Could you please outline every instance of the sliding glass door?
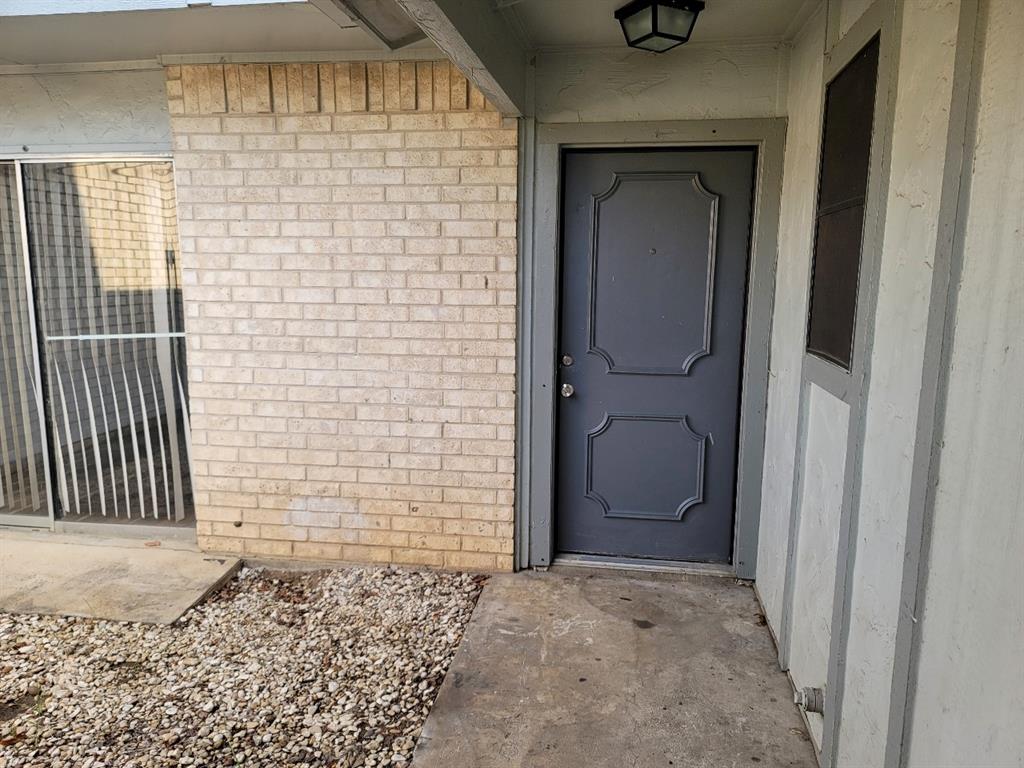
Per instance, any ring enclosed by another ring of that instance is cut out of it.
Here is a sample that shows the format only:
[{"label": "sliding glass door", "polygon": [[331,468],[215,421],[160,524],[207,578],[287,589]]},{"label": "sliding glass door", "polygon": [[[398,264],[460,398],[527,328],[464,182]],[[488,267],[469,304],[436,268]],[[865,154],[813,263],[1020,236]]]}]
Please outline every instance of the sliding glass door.
[{"label": "sliding glass door", "polygon": [[47,453],[44,435],[42,399],[35,338],[30,279],[24,255],[21,207],[17,167],[10,163],[0,163],[0,521],[10,523],[47,524],[51,514],[47,489]]},{"label": "sliding glass door", "polygon": [[60,518],[74,522],[190,524],[192,520],[191,453],[173,171],[168,161],[98,161],[94,162],[25,162],[20,165],[22,200],[27,237],[28,261],[32,272],[46,428],[52,462],[52,490]]}]

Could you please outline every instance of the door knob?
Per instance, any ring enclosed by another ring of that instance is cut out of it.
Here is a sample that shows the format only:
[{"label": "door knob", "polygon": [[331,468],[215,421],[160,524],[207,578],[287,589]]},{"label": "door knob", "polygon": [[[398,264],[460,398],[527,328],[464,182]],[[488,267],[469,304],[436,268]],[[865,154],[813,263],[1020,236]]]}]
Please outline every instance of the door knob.
[{"label": "door knob", "polygon": [[560,393],[563,398],[568,398],[573,396],[575,392],[574,386],[568,383],[563,383],[561,386]]}]

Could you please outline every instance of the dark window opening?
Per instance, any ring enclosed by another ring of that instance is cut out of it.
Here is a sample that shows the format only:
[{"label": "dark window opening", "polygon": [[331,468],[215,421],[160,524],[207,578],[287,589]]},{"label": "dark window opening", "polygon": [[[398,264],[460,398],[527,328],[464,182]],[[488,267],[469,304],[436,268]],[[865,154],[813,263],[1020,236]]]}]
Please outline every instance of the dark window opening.
[{"label": "dark window opening", "polygon": [[816,216],[807,345],[807,351],[850,370],[852,360],[865,205],[867,190],[880,40],[876,36],[829,84],[826,91],[823,135]]}]

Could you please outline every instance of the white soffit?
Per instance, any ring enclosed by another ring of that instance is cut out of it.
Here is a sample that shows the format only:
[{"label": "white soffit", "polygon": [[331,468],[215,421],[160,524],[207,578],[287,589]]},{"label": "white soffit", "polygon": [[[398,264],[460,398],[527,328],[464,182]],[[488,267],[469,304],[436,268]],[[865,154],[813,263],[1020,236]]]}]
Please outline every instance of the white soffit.
[{"label": "white soffit", "polygon": [[[528,47],[537,49],[554,48],[605,47],[625,46],[620,26],[614,17],[615,10],[626,4],[627,0],[493,0],[499,8],[512,17],[526,39]],[[691,39],[692,43],[714,43],[750,40],[764,41],[789,39],[824,0],[706,0],[706,10],[700,15]]]},{"label": "white soffit", "polygon": [[[179,0],[141,0],[131,3],[114,0],[84,0],[74,3],[39,2],[35,7],[132,5],[133,11],[97,11],[40,15],[11,15],[12,9],[34,5],[22,0],[0,0],[0,65],[34,65],[148,60],[161,56],[218,55],[300,54],[307,55],[317,52],[387,51],[381,43],[353,22],[345,26],[345,20],[331,19],[308,2],[255,2],[251,0],[217,0],[211,6]],[[418,43],[412,47],[433,48],[429,43]],[[136,10],[141,6],[150,10]]]},{"label": "white soffit", "polygon": [[216,6],[265,5],[269,2],[284,3],[306,2],[303,0],[0,0],[0,17],[8,16],[64,15],[81,13],[131,11],[185,8],[192,6]]}]

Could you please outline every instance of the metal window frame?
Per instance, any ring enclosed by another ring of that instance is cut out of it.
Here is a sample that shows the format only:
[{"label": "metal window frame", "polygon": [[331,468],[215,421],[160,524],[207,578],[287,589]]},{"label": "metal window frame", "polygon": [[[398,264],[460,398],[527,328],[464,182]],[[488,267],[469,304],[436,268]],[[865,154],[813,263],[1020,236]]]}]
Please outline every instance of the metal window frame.
[{"label": "metal window frame", "polygon": [[167,160],[173,164],[174,160],[172,152],[165,150],[140,150],[136,152],[113,151],[109,152],[70,152],[62,151],[46,152],[0,153],[0,162],[12,162],[16,164],[63,163],[129,162],[146,162],[156,160]]},{"label": "metal window frame", "polygon": [[[175,189],[175,201],[177,213],[177,178],[174,157],[171,151],[141,149],[133,152],[64,151],[12,153],[0,153],[0,163],[11,163],[15,168],[17,183],[19,219],[19,242],[26,268],[28,300],[31,307],[31,331],[38,406],[44,422],[42,430],[48,511],[47,517],[6,514],[0,514],[0,526],[46,529],[56,532],[142,536],[148,538],[195,539],[196,526],[167,525],[144,523],[99,523],[67,522],[56,516],[55,492],[51,464],[51,450],[46,413],[43,400],[40,346],[35,308],[35,294],[27,236],[27,214],[25,208],[25,193],[21,167],[26,164],[143,162],[166,161],[171,165]],[[170,336],[179,337],[185,334],[174,333]]]},{"label": "metal window frame", "polygon": [[0,514],[0,525],[37,528],[53,527],[55,519],[55,509],[50,462],[49,433],[43,396],[40,351],[35,304],[34,279],[32,273],[27,234],[27,217],[25,209],[25,197],[21,163],[14,161],[9,163],[0,157],[0,163],[13,165],[15,175],[15,187],[17,195],[18,225],[16,249],[20,248],[25,278],[25,287],[28,311],[34,382],[33,392],[40,421],[40,438],[43,455],[44,481],[47,509],[47,516],[33,515]]},{"label": "metal window frame", "polygon": [[864,195],[859,204],[863,208],[854,292],[855,296],[848,353],[849,361],[845,363],[823,350],[811,350],[810,343],[814,306],[813,302],[819,254],[819,230],[822,218],[835,210],[836,206],[826,207],[829,211],[822,213],[821,190],[823,179],[822,163],[825,150],[825,136],[828,129],[828,98],[831,87],[859,58],[875,42],[878,46],[878,59],[875,72],[875,95],[872,106],[876,109],[878,105],[877,92],[881,79],[881,30],[874,36],[869,38],[866,43],[827,77],[821,99],[821,120],[816,173],[816,192],[813,221],[814,231],[812,246],[807,306],[804,335],[804,355],[846,374],[852,373],[856,362],[854,358],[857,351],[856,330],[860,321],[860,288],[863,275],[862,271],[868,210],[871,161],[877,149],[874,142],[877,136],[875,118],[873,113],[871,124],[872,134],[869,142]]},{"label": "metal window frame", "polygon": [[[752,147],[757,153],[743,351],[733,554],[732,563],[722,572],[746,579],[755,578],[766,421],[769,351],[786,127],[786,118],[737,119],[575,124],[538,124],[531,118],[520,122],[520,173],[517,346],[516,527],[514,565],[519,569],[550,566],[556,558],[554,543],[555,474],[553,468],[555,440],[557,321],[559,303],[561,151],[573,148],[598,149]],[[679,562],[679,569],[693,569],[694,563]]]}]

